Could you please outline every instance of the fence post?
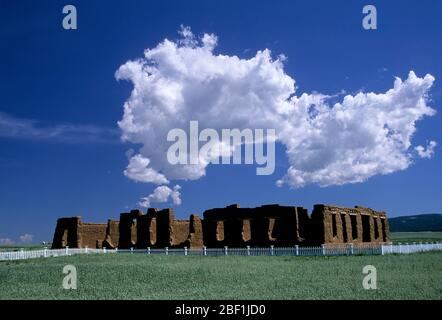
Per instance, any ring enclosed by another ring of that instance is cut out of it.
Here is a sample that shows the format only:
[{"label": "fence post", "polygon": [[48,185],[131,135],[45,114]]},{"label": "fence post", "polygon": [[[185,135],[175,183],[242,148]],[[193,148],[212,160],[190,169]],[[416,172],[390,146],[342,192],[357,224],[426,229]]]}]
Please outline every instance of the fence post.
[{"label": "fence post", "polygon": [[348,251],[348,255],[353,255],[354,252],[353,243],[349,243],[347,247],[348,248],[347,253]]},{"label": "fence post", "polygon": [[46,259],[47,255],[47,247],[44,247],[44,256]]},{"label": "fence post", "polygon": [[270,248],[270,253],[272,257],[274,254],[274,245],[271,245]]},{"label": "fence post", "polygon": [[403,244],[399,243],[399,253],[402,254],[402,245]]},{"label": "fence post", "polygon": [[296,256],[299,256],[299,245],[295,245],[295,248]]},{"label": "fence post", "polygon": [[132,255],[133,253],[134,248],[132,247],[130,249]]},{"label": "fence post", "polygon": [[250,256],[250,246],[249,245],[245,248],[247,248],[247,256]]},{"label": "fence post", "polygon": [[322,249],[322,254],[325,256],[326,255],[325,244],[323,244],[321,245]]},{"label": "fence post", "polygon": [[184,255],[187,256],[188,255],[188,251],[186,245],[184,248]]},{"label": "fence post", "polygon": [[384,245],[381,244],[381,255],[384,255]]},{"label": "fence post", "polygon": [[168,247],[165,247],[165,255],[168,255]]},{"label": "fence post", "polygon": [[85,253],[88,254],[88,246],[85,246]]},{"label": "fence post", "polygon": [[205,246],[203,246],[203,255],[206,256],[207,256],[207,247]]},{"label": "fence post", "polygon": [[228,253],[228,247],[226,246],[224,248],[225,254],[227,257]]},{"label": "fence post", "polygon": [[103,247],[103,253],[106,253],[107,252],[106,247]]},{"label": "fence post", "polygon": [[150,247],[147,247],[147,252],[149,256],[151,254],[151,250]]},{"label": "fence post", "polygon": [[66,246],[65,249],[65,254],[68,255],[69,253],[69,246]]}]

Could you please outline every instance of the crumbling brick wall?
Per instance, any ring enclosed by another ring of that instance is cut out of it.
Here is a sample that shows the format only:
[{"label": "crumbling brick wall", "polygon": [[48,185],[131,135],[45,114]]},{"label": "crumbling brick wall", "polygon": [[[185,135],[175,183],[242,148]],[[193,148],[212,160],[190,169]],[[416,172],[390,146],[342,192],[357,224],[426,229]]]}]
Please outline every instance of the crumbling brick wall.
[{"label": "crumbling brick wall", "polygon": [[[166,209],[160,210],[150,207],[145,215],[140,210],[133,210],[128,213],[121,213],[120,218],[118,247],[122,249],[133,248],[148,248],[146,247],[158,248],[171,247],[169,248],[189,246],[190,247],[202,247],[202,224],[201,219],[194,215],[191,216],[190,220],[175,220],[173,209]],[[106,245],[111,245],[107,241]]]},{"label": "crumbling brick wall", "polygon": [[67,247],[76,248],[82,248],[86,247],[93,248],[100,248],[102,241],[105,237],[107,224],[85,223],[81,221],[81,217],[77,216],[78,217],[62,218],[58,219],[52,245],[52,248],[63,248]]},{"label": "crumbling brick wall", "polygon": [[125,213],[120,214],[119,233],[119,248],[130,248],[135,246],[137,242],[137,225],[136,223],[138,218],[144,214],[139,210],[132,210],[131,212]]},{"label": "crumbling brick wall", "polygon": [[156,218],[156,242],[154,247],[161,248],[168,247],[172,247],[173,241],[172,235],[173,233],[172,228],[174,217],[174,213],[172,208],[160,210],[155,209],[155,213],[154,217]]},{"label": "crumbling brick wall", "polygon": [[176,247],[183,247],[189,236],[189,227],[190,223],[189,220],[174,220],[172,226],[172,232],[171,236],[172,240],[171,246]]},{"label": "crumbling brick wall", "polygon": [[81,246],[78,240],[78,227],[82,218],[78,216],[76,217],[70,217],[62,218],[58,219],[55,230],[52,244],[52,248],[65,248],[66,246],[74,248],[77,248]]},{"label": "crumbling brick wall", "polygon": [[106,235],[107,224],[88,223],[84,223],[80,221],[78,228],[78,241],[79,245],[76,247],[85,248],[83,247],[96,248],[101,248],[102,244],[102,239],[104,239]]},{"label": "crumbling brick wall", "polygon": [[128,249],[133,247],[143,249],[149,247],[155,248],[176,247],[201,248],[202,246],[215,247],[273,246],[314,245],[324,244],[335,245],[348,243],[361,244],[365,243],[376,244],[390,242],[388,221],[385,213],[362,207],[348,208],[320,204],[315,206],[310,218],[307,209],[302,207],[271,205],[265,205],[254,208],[241,208],[235,205],[205,211],[203,220],[196,215],[191,215],[189,220],[175,220],[173,209],[161,209],[149,208],[145,215],[140,209],[120,214],[120,221],[109,220],[107,224],[97,224],[83,223],[80,217],[62,218],[58,220],[54,235],[53,248],[74,247],[99,247]]},{"label": "crumbling brick wall", "polygon": [[199,248],[203,247],[204,244],[203,239],[203,226],[201,218],[194,214],[192,214],[191,216],[190,214],[189,225],[189,234],[187,239],[185,243],[183,244],[187,247],[192,248]]},{"label": "crumbling brick wall", "polygon": [[255,208],[240,208],[239,205],[232,205],[224,208],[212,209],[204,212],[203,232],[204,236],[204,243],[209,247],[220,247],[224,246],[237,247],[242,247],[247,245],[254,246],[267,246],[271,245],[280,246],[290,246],[303,243],[306,234],[308,217],[307,210],[300,207],[296,207],[273,205],[266,205]]},{"label": "crumbling brick wall", "polygon": [[119,245],[119,221],[117,220],[110,220],[109,218],[107,225],[105,238],[103,242],[102,243],[102,247],[111,248],[117,248]]},{"label": "crumbling brick wall", "polygon": [[325,205],[315,205],[311,218],[312,231],[311,242],[316,244],[365,243],[376,243],[389,242],[389,232],[388,221],[384,212],[378,212],[371,209],[362,207],[346,208],[337,206]]}]

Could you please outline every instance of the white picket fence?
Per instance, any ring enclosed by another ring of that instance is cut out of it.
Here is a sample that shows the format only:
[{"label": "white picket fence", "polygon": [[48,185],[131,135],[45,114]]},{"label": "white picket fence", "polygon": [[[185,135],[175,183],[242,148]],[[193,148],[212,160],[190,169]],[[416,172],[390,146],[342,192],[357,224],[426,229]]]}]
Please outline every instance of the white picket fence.
[{"label": "white picket fence", "polygon": [[401,254],[406,254],[420,252],[425,252],[438,250],[442,250],[442,242],[437,242],[439,243],[414,243],[410,244],[410,243],[391,245],[386,245],[382,246],[382,254],[390,254],[394,253]]},{"label": "white picket fence", "polygon": [[68,248],[60,249],[20,250],[21,251],[0,252],[0,260],[21,260],[25,259],[67,256],[78,254],[95,254],[118,253],[157,255],[199,256],[332,256],[355,255],[369,255],[404,254],[442,250],[442,241],[435,243],[412,243],[384,245],[355,245],[349,244],[333,246],[327,245],[312,247],[297,246],[291,247],[261,247],[231,248],[226,247],[222,248],[207,248],[205,247],[201,249],[175,248],[154,249],[150,248],[144,249],[91,249],[87,248],[75,249]]},{"label": "white picket fence", "polygon": [[[43,248],[45,249],[31,250],[24,250],[4,252],[0,252],[0,261],[5,260],[20,260],[38,258],[55,257],[64,256],[68,256],[76,254],[101,253],[106,253],[106,250],[98,249],[81,248],[79,249],[63,248],[65,249],[51,249]],[[108,252],[112,252],[111,250],[107,250]]]}]

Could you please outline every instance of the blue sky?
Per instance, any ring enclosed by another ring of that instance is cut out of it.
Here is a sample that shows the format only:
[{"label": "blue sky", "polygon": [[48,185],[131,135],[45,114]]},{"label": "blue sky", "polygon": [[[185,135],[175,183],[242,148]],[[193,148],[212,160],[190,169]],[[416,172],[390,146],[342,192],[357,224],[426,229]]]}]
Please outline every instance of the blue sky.
[{"label": "blue sky", "polygon": [[[441,114],[442,44],[440,40],[442,3],[434,1],[370,1],[378,10],[378,30],[366,31],[361,27],[363,1],[119,1],[70,1],[78,10],[78,29],[66,31],[62,27],[64,1],[1,1],[0,6],[0,114],[3,120],[0,124],[0,238],[19,242],[20,235],[31,234],[34,241],[51,240],[57,217],[80,215],[87,221],[104,222],[137,205],[141,197],[145,197],[155,189],[155,184],[135,182],[122,174],[129,162],[125,151],[138,146],[120,140],[121,133],[116,122],[123,118],[123,105],[130,95],[133,87],[129,81],[116,81],[115,72],[129,60],[141,58],[145,49],[155,47],[165,38],[178,40],[181,25],[190,26],[197,37],[205,33],[215,33],[219,39],[214,54],[236,55],[242,59],[252,59],[258,50],[270,48],[273,57],[285,54],[284,72],[296,80],[296,94],[317,92],[333,95],[343,90],[353,95],[360,91],[382,93],[392,88],[395,75],[405,80],[412,69],[420,78],[429,72],[436,79],[429,92],[429,105],[439,113],[417,122],[411,143],[425,146],[430,139],[441,143]],[[269,176],[255,176],[255,166],[209,166],[204,177],[194,181],[171,181],[171,185],[180,184],[182,204],[175,207],[176,217],[184,218],[193,213],[202,214],[203,209],[237,203],[247,206],[275,203],[304,206],[310,210],[315,203],[332,203],[347,206],[362,205],[384,210],[391,216],[442,211],[440,207],[442,174],[440,168],[442,162],[437,146],[431,159],[413,158],[413,164],[406,169],[386,175],[375,175],[364,182],[324,187],[312,183],[300,188],[277,187],[274,182],[285,174],[288,164],[283,145],[278,144],[276,156],[277,166],[274,174]],[[171,206],[171,202],[155,205],[161,207]]]}]

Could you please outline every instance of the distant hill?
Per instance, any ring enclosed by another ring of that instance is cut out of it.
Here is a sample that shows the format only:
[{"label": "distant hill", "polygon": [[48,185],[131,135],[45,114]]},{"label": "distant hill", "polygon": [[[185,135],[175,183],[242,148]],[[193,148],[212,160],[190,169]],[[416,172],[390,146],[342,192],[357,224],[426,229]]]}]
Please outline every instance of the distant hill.
[{"label": "distant hill", "polygon": [[442,214],[419,214],[421,215],[405,216],[397,217],[389,219],[390,231],[393,232],[410,232],[433,231],[442,231]]}]

